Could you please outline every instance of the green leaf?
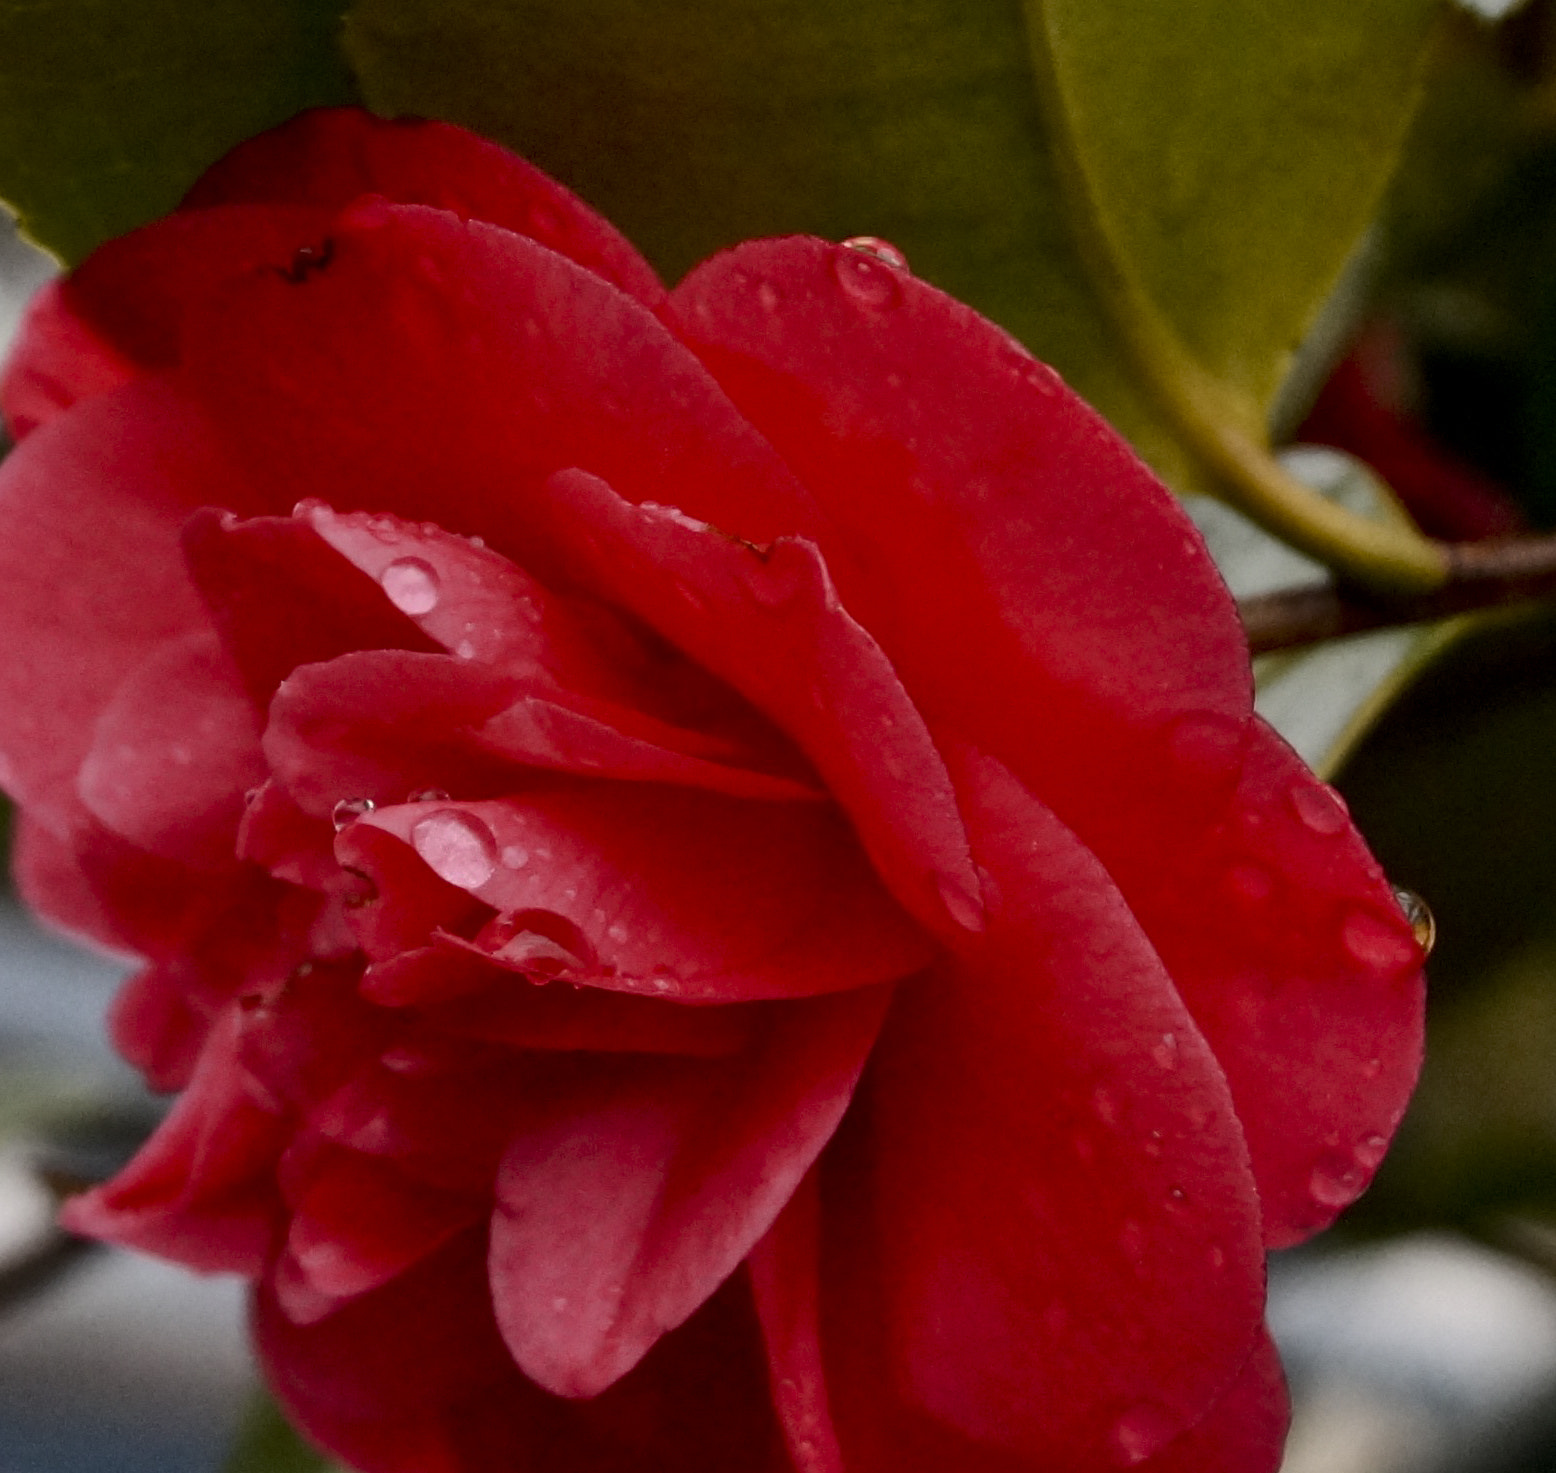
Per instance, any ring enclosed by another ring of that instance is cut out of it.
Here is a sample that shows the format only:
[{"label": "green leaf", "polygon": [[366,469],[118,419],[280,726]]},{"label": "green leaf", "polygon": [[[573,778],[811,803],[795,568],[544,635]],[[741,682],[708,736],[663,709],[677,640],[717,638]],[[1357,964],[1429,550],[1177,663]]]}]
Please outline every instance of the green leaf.
[{"label": "green leaf", "polygon": [[266,1392],[259,1391],[251,1398],[237,1444],[222,1473],[348,1473],[308,1445],[288,1423],[275,1402]]},{"label": "green leaf", "polygon": [[559,176],[615,220],[671,279],[714,250],[751,236],[803,231],[839,238],[866,232],[894,240],[922,275],[995,318],[1058,368],[1181,489],[1210,485],[1193,441],[1158,382],[1180,365],[1149,361],[1127,344],[1143,315],[1181,346],[1184,362],[1223,391],[1228,413],[1260,419],[1292,351],[1338,276],[1374,209],[1410,115],[1436,0],[1318,0],[1274,7],[1243,0],[1030,0],[854,0],[426,0],[359,0],[347,16],[346,45],[369,103],[381,111],[446,117],[506,142]]},{"label": "green leaf", "polygon": [[342,4],[332,0],[0,0],[0,194],[19,212],[29,236],[71,263],[103,241],[169,211],[208,166],[238,142],[312,105],[354,99],[354,90],[335,43]]}]

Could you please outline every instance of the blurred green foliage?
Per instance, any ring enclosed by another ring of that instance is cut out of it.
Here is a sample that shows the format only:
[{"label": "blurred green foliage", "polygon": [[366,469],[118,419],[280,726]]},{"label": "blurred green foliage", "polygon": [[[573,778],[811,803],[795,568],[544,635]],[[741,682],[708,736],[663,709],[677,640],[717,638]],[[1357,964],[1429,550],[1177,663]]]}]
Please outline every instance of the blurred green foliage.
[{"label": "blurred green foliage", "polygon": [[354,90],[335,43],[341,5],[332,0],[5,0],[0,5],[0,195],[17,210],[30,237],[70,263],[80,259],[99,243],[171,210],[203,170],[235,144],[311,105],[354,100]]}]

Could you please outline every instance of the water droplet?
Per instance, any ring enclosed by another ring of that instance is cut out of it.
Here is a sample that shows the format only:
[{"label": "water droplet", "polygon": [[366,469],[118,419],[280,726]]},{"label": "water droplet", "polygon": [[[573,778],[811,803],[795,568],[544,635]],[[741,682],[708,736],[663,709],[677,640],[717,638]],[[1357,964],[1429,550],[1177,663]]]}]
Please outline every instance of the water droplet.
[{"label": "water droplet", "polygon": [[878,237],[867,235],[861,235],[848,238],[841,243],[845,249],[863,253],[897,270],[905,271],[909,268],[906,256],[899,248],[887,241]]},{"label": "water droplet", "polygon": [[963,886],[960,881],[944,874],[935,876],[935,884],[946,911],[957,925],[970,932],[977,934],[983,932],[985,921],[981,899]]},{"label": "water droplet", "polygon": [[1420,953],[1413,936],[1401,929],[1398,923],[1369,910],[1354,907],[1347,915],[1342,925],[1342,941],[1346,952],[1357,962],[1378,972],[1391,972],[1411,966],[1419,960]]},{"label": "water droplet", "polygon": [[246,790],[243,796],[243,800],[245,807],[250,807],[259,799],[263,790],[263,786],[256,786]]},{"label": "water droplet", "polygon": [[1270,873],[1260,866],[1249,862],[1240,862],[1231,866],[1225,876],[1225,887],[1234,900],[1248,906],[1260,905],[1268,901],[1274,891],[1274,880]]},{"label": "water droplet", "polygon": [[1168,733],[1168,751],[1170,758],[1184,777],[1202,780],[1233,772],[1242,753],[1244,737],[1244,723],[1216,712],[1194,712],[1173,720]]},{"label": "water droplet", "polygon": [[763,280],[757,287],[757,298],[762,308],[769,313],[777,312],[781,302],[781,297],[776,287],[772,282]]},{"label": "water droplet", "polygon": [[1315,1203],[1329,1209],[1344,1208],[1357,1196],[1365,1180],[1365,1171],[1354,1158],[1331,1152],[1320,1158],[1313,1168],[1309,1181],[1309,1193]]},{"label": "water droplet", "polygon": [[506,867],[516,870],[521,869],[529,862],[529,852],[522,847],[517,845],[510,845],[503,848],[501,852],[501,861]]},{"label": "water droplet", "polygon": [[853,247],[844,247],[834,254],[832,263],[834,274],[845,294],[857,304],[872,311],[881,311],[895,306],[901,299],[901,286],[898,277],[898,269],[872,254]]},{"label": "water droplet", "polygon": [[1387,1151],[1388,1141],[1386,1137],[1380,1134],[1369,1134],[1357,1142],[1355,1149],[1355,1159],[1363,1169],[1370,1171],[1379,1165]]},{"label": "water droplet", "polygon": [[497,847],[490,829],[481,819],[457,809],[445,809],[421,819],[411,830],[412,844],[417,853],[433,872],[452,885],[467,890],[476,890],[490,879],[497,866]]},{"label": "water droplet", "polygon": [[672,978],[663,974],[652,977],[652,985],[656,991],[668,993],[678,990],[678,983]]},{"label": "water droplet", "polygon": [[1361,1067],[1361,1072],[1365,1078],[1372,1079],[1378,1077],[1381,1071],[1381,1058],[1374,1057],[1364,1062]]},{"label": "water droplet", "polygon": [[1092,1097],[1093,1110],[1099,1120],[1108,1127],[1115,1127],[1121,1117],[1121,1107],[1117,1095],[1106,1086],[1099,1085],[1093,1090]]},{"label": "water droplet", "polygon": [[1345,829],[1349,821],[1348,810],[1341,795],[1327,784],[1313,784],[1306,781],[1297,781],[1289,790],[1289,801],[1299,820],[1313,833],[1328,836],[1338,835]]},{"label": "water droplet", "polygon": [[546,978],[554,977],[564,972],[586,970],[586,965],[582,958],[553,938],[540,932],[520,929],[514,931],[493,953],[501,959],[536,976]]},{"label": "water droplet", "polygon": [[439,600],[439,578],[431,565],[419,558],[402,558],[394,561],[384,568],[380,576],[380,583],[391,602],[402,612],[413,617],[423,615],[435,608]]},{"label": "water droplet", "polygon": [[1395,899],[1410,926],[1415,940],[1424,955],[1429,956],[1434,949],[1437,931],[1435,917],[1424,899],[1414,892],[1396,886],[1393,891]]},{"label": "water droplet", "polygon": [[1163,1408],[1144,1402],[1128,1411],[1115,1422],[1110,1435],[1110,1450],[1116,1464],[1123,1467],[1133,1467],[1153,1457],[1179,1432],[1179,1423]]},{"label": "water droplet", "polygon": [[405,801],[409,804],[414,804],[449,801],[450,795],[447,791],[437,788],[429,788],[409,793]]},{"label": "water droplet", "polygon": [[322,499],[309,497],[301,499],[295,503],[292,509],[292,516],[297,519],[315,521],[333,521],[335,516],[332,508]]},{"label": "water droplet", "polygon": [[1134,1220],[1127,1220],[1120,1229],[1119,1244],[1126,1256],[1133,1262],[1137,1262],[1142,1258],[1145,1245],[1145,1235],[1142,1226]]},{"label": "water droplet", "polygon": [[376,804],[372,799],[365,797],[342,799],[332,807],[331,816],[332,823],[336,832],[341,832],[359,818],[375,810]]},{"label": "water droplet", "polygon": [[552,1299],[551,1304],[553,1311],[560,1314],[566,1312],[569,1306],[569,1299],[565,1296],[557,1296]]},{"label": "water droplet", "polygon": [[434,1072],[441,1062],[436,1055],[429,1053],[425,1048],[412,1044],[400,1044],[389,1047],[381,1054],[380,1061],[384,1067],[394,1073],[412,1076]]},{"label": "water droplet", "polygon": [[606,932],[607,937],[614,942],[621,943],[626,941],[631,933],[626,926],[618,922],[609,926]]},{"label": "water droplet", "polygon": [[1219,1245],[1213,1245],[1209,1248],[1207,1256],[1211,1269],[1218,1272],[1224,1270],[1227,1260],[1226,1251]]},{"label": "water droplet", "polygon": [[1167,1196],[1169,1208],[1182,1209],[1187,1206],[1187,1192],[1180,1186],[1175,1185],[1168,1188]]},{"label": "water droplet", "polygon": [[455,651],[457,657],[462,660],[470,660],[474,658],[476,652],[474,644],[468,640],[461,640],[457,645]]},{"label": "water droplet", "polygon": [[1148,1133],[1142,1148],[1147,1156],[1154,1159],[1160,1158],[1164,1150],[1164,1142],[1163,1133],[1159,1130],[1153,1130]]},{"label": "water droplet", "polygon": [[1151,1053],[1158,1066],[1164,1069],[1174,1069],[1178,1063],[1180,1048],[1179,1042],[1175,1033],[1169,1031],[1163,1033],[1160,1039],[1152,1048]]}]

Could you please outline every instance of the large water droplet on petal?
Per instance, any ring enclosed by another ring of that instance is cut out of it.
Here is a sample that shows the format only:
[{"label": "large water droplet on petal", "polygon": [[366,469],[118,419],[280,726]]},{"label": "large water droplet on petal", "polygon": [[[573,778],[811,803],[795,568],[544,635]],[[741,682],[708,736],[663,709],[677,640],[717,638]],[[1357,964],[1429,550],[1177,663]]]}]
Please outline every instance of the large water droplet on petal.
[{"label": "large water droplet on petal", "polygon": [[1290,803],[1299,820],[1313,833],[1328,836],[1338,835],[1345,829],[1349,821],[1348,810],[1343,799],[1335,789],[1325,784],[1314,785],[1300,780],[1289,791]]},{"label": "large water droplet on petal", "polygon": [[1411,928],[1415,941],[1425,955],[1429,956],[1434,948],[1437,931],[1435,917],[1424,899],[1416,893],[1406,889],[1395,887],[1393,894]]},{"label": "large water droplet on petal", "polygon": [[1122,1467],[1133,1467],[1153,1457],[1179,1432],[1179,1424],[1164,1408],[1147,1403],[1143,1403],[1131,1409],[1116,1421],[1110,1435],[1110,1451],[1116,1464]]},{"label": "large water droplet on petal", "polygon": [[834,254],[832,264],[834,274],[845,295],[860,306],[872,311],[881,311],[894,307],[901,299],[901,286],[898,276],[901,267],[888,263],[874,252],[862,250],[853,245],[846,245]]},{"label": "large water droplet on petal", "polygon": [[1355,1159],[1363,1169],[1370,1171],[1380,1164],[1388,1148],[1388,1139],[1380,1134],[1373,1133],[1365,1136],[1357,1142],[1355,1149]]},{"label": "large water droplet on petal", "polygon": [[422,859],[440,878],[461,889],[476,890],[490,879],[497,866],[497,847],[490,828],[477,817],[456,809],[445,809],[432,814],[416,823],[411,832],[412,845]]},{"label": "large water droplet on petal", "polygon": [[380,583],[391,602],[402,612],[413,617],[426,614],[436,607],[440,596],[438,575],[431,565],[419,558],[410,557],[395,560],[385,567],[380,576]]},{"label": "large water droplet on petal", "polygon": [[365,797],[342,799],[333,806],[331,813],[332,824],[336,832],[342,831],[359,818],[375,810],[376,805],[372,799]]}]

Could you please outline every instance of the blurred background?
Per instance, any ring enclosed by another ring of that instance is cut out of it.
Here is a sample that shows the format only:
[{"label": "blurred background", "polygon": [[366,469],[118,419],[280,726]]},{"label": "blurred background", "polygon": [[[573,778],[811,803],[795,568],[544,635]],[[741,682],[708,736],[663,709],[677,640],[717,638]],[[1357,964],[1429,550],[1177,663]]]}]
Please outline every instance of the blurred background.
[{"label": "blurred background", "polygon": [[[1271,1263],[1271,1313],[1297,1406],[1285,1473],[1556,1473],[1556,615],[1527,611],[1458,621],[1451,628],[1365,636],[1296,663],[1282,656],[1261,665],[1261,708],[1314,760],[1324,757],[1390,876],[1431,903],[1441,938],[1432,961],[1429,1061],[1417,1100],[1373,1190],[1324,1241]],[[1457,538],[1556,527],[1556,0],[1486,4],[1457,11],[1436,59],[1426,101],[1390,199],[1277,407],[1283,439],[1332,447],[1287,462],[1337,496],[1356,491],[1357,461],[1371,465],[1427,531]],[[216,1473],[233,1444],[255,1376],[244,1344],[242,1285],[69,1240],[52,1225],[56,1196],[114,1171],[149,1130],[161,1107],[107,1048],[101,1017],[124,966],[42,933],[13,900],[0,895],[0,1473]],[[1240,594],[1324,575],[1219,508],[1193,508]],[[27,298],[53,267],[0,220],[0,339],[10,339]]]}]

